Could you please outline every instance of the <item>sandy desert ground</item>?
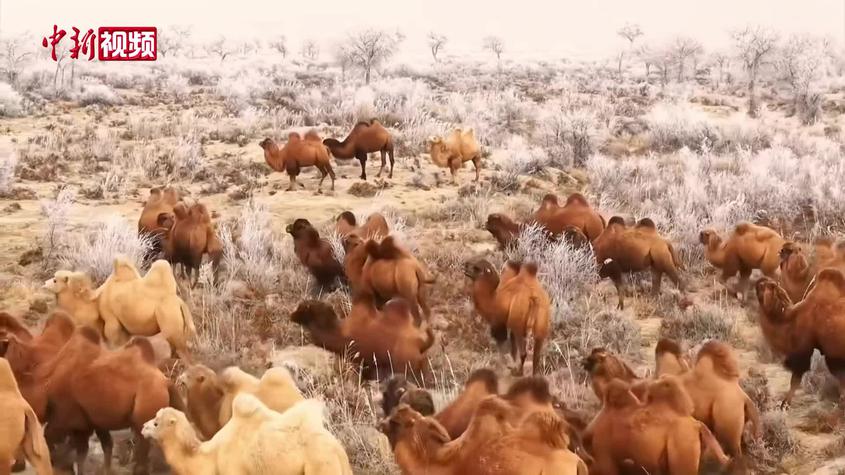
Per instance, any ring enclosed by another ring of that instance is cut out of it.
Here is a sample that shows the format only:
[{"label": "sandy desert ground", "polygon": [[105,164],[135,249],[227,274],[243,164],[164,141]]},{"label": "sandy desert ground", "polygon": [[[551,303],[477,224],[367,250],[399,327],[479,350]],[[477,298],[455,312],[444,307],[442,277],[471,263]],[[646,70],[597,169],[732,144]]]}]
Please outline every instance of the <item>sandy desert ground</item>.
[{"label": "sandy desert ground", "polygon": [[[370,403],[379,387],[359,381],[352,369],[317,351],[302,349],[308,338],[287,316],[301,300],[314,296],[309,276],[297,260],[285,225],[306,217],[328,237],[337,214],[348,209],[363,217],[376,210],[387,215],[392,228],[437,277],[431,293],[438,341],[429,356],[438,381],[434,390],[438,403],[446,402],[473,369],[490,365],[506,375],[511,362],[500,355],[468,299],[462,265],[467,259],[483,255],[499,266],[510,256],[536,260],[554,302],[552,336],[541,369],[566,404],[590,416],[600,405],[587,384],[581,361],[595,346],[619,352],[642,376],[651,371],[654,344],[663,335],[681,340],[690,351],[711,337],[731,343],[740,355],[744,386],[764,413],[764,438],[747,441],[754,473],[843,473],[845,448],[836,384],[817,357],[790,409],[778,408],[790,378],[761,335],[754,292],[741,302],[724,292],[698,241],[698,231],[708,226],[724,232],[743,219],[765,224],[796,240],[842,235],[845,212],[842,118],[845,84],[832,64],[830,74],[814,78],[819,108],[809,122],[793,111],[790,93],[772,72],[759,85],[762,109],[756,119],[747,116],[747,91],[738,65],[732,82],[718,82],[714,68],[665,84],[633,62],[619,79],[613,69],[597,64],[444,64],[420,70],[408,67],[387,68],[367,87],[356,78],[342,79],[338,68],[314,60],[266,62],[258,56],[165,61],[111,71],[104,65],[79,67],[74,80],[54,88],[51,62],[40,60],[24,69],[11,93],[0,88],[0,100],[20,108],[0,119],[0,308],[38,328],[54,306],[54,297],[40,287],[57,269],[85,270],[99,283],[108,275],[114,254],[143,255],[135,224],[151,187],[172,184],[211,209],[225,248],[222,282],[214,285],[206,264],[198,287],[179,286],[198,323],[197,358],[216,369],[234,363],[251,372],[278,363],[295,369],[304,392],[327,399],[330,427],[346,448],[357,474],[397,473],[387,441],[375,428],[382,414]],[[616,293],[610,281],[599,281],[591,256],[564,243],[549,243],[527,233],[507,257],[482,225],[492,211],[527,217],[547,192],[562,196],[581,191],[607,217],[619,215],[630,221],[650,216],[681,253],[691,306],[681,309],[682,293],[667,281],[660,296],[651,296],[648,276],[632,276],[633,293],[624,310],[616,310]],[[398,144],[394,178],[376,178],[378,159],[368,160],[369,182],[360,181],[357,161],[334,161],[338,177],[335,191],[316,194],[317,172],[309,169],[299,178],[305,188],[286,193],[287,177],[268,168],[258,142],[265,137],[284,139],[289,131],[317,130],[322,137],[342,137],[357,119],[374,117],[388,125]],[[425,138],[458,126],[473,127],[485,150],[481,181],[474,184],[471,164],[461,169],[457,186],[426,155]],[[342,308],[350,297],[342,290],[319,296]],[[120,442],[119,458],[126,465],[131,444]]]}]

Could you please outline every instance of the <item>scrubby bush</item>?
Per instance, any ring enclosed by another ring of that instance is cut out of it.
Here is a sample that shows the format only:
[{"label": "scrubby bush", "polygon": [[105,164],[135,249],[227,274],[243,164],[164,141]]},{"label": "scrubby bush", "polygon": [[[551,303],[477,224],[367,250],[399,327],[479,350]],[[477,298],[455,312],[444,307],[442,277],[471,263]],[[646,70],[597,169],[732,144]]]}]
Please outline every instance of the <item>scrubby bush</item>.
[{"label": "scrubby bush", "polygon": [[179,74],[171,74],[166,77],[162,86],[164,92],[175,100],[180,101],[187,99],[190,93],[189,79]]},{"label": "scrubby bush", "polygon": [[125,255],[140,269],[144,258],[148,253],[153,244],[152,239],[145,235],[139,235],[136,223],[129,221],[118,215],[114,215],[107,218],[104,222],[96,224],[81,232],[65,233],[61,236],[63,248],[58,257],[58,268],[87,272],[96,284],[103,282],[111,273],[114,267],[114,258],[118,255]]},{"label": "scrubby bush", "polygon": [[23,97],[16,91],[8,83],[0,82],[0,117],[17,117],[23,115]]},{"label": "scrubby bush", "polygon": [[79,95],[78,100],[82,106],[93,105],[111,106],[121,104],[122,100],[110,87],[104,84],[88,84],[83,86],[82,91]]},{"label": "scrubby bush", "polygon": [[733,342],[738,340],[738,323],[741,316],[741,311],[734,308],[730,308],[708,303],[691,306],[686,312],[675,308],[667,315],[663,315],[660,328],[660,337],[690,342],[694,345],[709,339],[714,339],[726,342]]},{"label": "scrubby bush", "polygon": [[0,157],[0,197],[9,195],[15,182],[15,173],[18,160],[17,154],[13,151],[0,151],[1,156]]}]

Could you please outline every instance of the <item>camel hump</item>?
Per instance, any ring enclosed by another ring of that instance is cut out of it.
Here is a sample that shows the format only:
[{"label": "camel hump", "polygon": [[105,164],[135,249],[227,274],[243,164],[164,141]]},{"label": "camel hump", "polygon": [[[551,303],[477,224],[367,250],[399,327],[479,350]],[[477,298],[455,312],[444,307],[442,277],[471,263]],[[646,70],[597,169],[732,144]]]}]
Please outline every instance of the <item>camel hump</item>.
[{"label": "camel hump", "polygon": [[723,342],[712,340],[702,346],[698,353],[696,360],[697,362],[704,358],[709,358],[712,362],[715,371],[722,376],[730,379],[739,378],[740,374],[738,361],[731,347]]},{"label": "camel hump", "polygon": [[530,395],[533,400],[540,404],[548,403],[552,401],[552,396],[548,382],[545,378],[534,376],[518,378],[509,388],[504,397],[506,399],[511,400],[522,395]]},{"label": "camel hump", "polygon": [[289,142],[302,140],[301,139],[301,137],[299,133],[297,132],[290,132],[288,135],[288,140]]},{"label": "camel hump", "polygon": [[614,216],[612,217],[611,217],[607,224],[608,227],[614,225],[620,225],[624,227],[625,226],[625,222],[623,218],[619,216]]},{"label": "camel hump", "polygon": [[643,218],[637,222],[636,227],[638,229],[648,231],[656,231],[656,225],[652,219],[648,218]]},{"label": "camel hump", "polygon": [[682,351],[681,347],[679,343],[671,339],[665,338],[661,338],[658,342],[655,349],[655,355],[659,356],[666,353],[670,353],[679,358],[682,356]]},{"label": "camel hump", "polygon": [[815,280],[818,281],[825,281],[830,282],[840,289],[841,291],[845,291],[845,275],[839,270],[835,268],[825,268],[819,272]]},{"label": "camel hump", "polygon": [[126,349],[137,348],[142,359],[144,361],[155,366],[155,354],[154,349],[151,343],[147,338],[139,336],[133,336],[126,346]]},{"label": "camel hump", "polygon": [[567,198],[566,205],[576,204],[584,206],[589,206],[585,196],[580,193],[573,193]]},{"label": "camel hump", "polygon": [[470,128],[463,130],[463,132],[462,132],[464,136],[470,138],[474,138],[474,130],[473,128]]},{"label": "camel hump", "polygon": [[750,232],[756,231],[759,227],[749,222],[740,222],[735,226],[734,233],[737,235],[742,236]]},{"label": "camel hump", "polygon": [[559,202],[558,197],[554,194],[551,193],[544,195],[544,196],[541,202],[543,208],[555,206],[559,206]]},{"label": "camel hump", "polygon": [[315,129],[309,129],[305,134],[304,139],[307,141],[321,142],[321,138],[318,133]]},{"label": "camel hump", "polygon": [[357,226],[357,220],[353,212],[347,210],[343,212],[338,216],[337,221],[343,220],[351,226]]},{"label": "camel hump", "polygon": [[[395,259],[404,256],[405,252],[398,244],[394,236],[386,236],[378,246],[378,250],[376,256],[370,252],[370,255],[378,259]],[[372,248],[368,246],[368,253]]]},{"label": "camel hump", "polygon": [[488,368],[481,368],[472,372],[466,381],[465,386],[468,386],[473,383],[478,382],[483,383],[489,393],[496,394],[498,393],[498,378],[495,372]]}]

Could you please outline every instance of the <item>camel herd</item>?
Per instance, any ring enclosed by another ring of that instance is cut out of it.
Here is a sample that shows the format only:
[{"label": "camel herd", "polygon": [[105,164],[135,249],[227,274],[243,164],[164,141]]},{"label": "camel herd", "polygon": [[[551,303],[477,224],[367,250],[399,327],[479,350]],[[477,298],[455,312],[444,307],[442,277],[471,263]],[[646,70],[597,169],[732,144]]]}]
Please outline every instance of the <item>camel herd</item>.
[{"label": "camel herd", "polygon": [[[427,354],[438,338],[429,296],[435,276],[393,233],[385,217],[377,212],[361,222],[349,211],[339,214],[333,229],[342,241],[343,255],[304,217],[286,226],[296,255],[319,289],[347,288],[352,306],[345,314],[319,298],[300,301],[289,317],[315,344],[358,365],[362,379],[384,381],[382,429],[404,474],[600,474],[644,473],[693,474],[707,459],[723,466],[744,467],[743,434],[761,435],[759,411],[739,385],[740,368],[733,348],[719,341],[706,342],[690,362],[677,342],[662,339],[655,348],[655,367],[649,376],[638,376],[624,361],[604,348],[594,348],[583,363],[602,408],[590,421],[561,402],[542,375],[543,353],[551,334],[552,300],[542,281],[541,263],[508,260],[501,269],[478,257],[464,263],[468,299],[502,353],[510,353],[514,366],[509,385],[489,368],[474,371],[457,397],[438,411],[426,386],[433,381]],[[305,397],[285,368],[270,368],[259,378],[233,366],[217,372],[195,361],[191,345],[197,335],[189,306],[179,295],[176,269],[194,286],[204,257],[213,263],[215,280],[222,251],[210,210],[171,187],[153,188],[139,218],[138,230],[155,242],[143,275],[128,257],[115,256],[113,271],[100,286],[78,269],[59,269],[44,287],[56,295],[56,308],[38,333],[7,313],[0,315],[0,475],[29,462],[38,474],[52,474],[52,463],[70,465],[84,474],[89,438],[96,434],[103,448],[107,473],[112,463],[112,431],[128,429],[134,434],[134,474],[148,473],[151,440],[160,446],[173,473],[181,475],[348,474],[352,469],[343,447],[325,426],[323,402]],[[784,402],[788,405],[816,349],[823,353],[830,371],[845,385],[845,308],[845,269],[841,245],[827,239],[809,243],[787,241],[771,228],[740,222],[726,238],[708,229],[699,233],[705,256],[729,291],[744,299],[754,268],[764,275],[755,283],[762,333],[772,349],[783,356],[793,378]],[[647,217],[631,225],[616,215],[607,220],[582,194],[574,193],[563,203],[550,193],[524,222],[499,213],[488,216],[486,228],[503,251],[515,245],[526,228],[539,225],[550,240],[563,240],[594,254],[599,276],[613,281],[622,308],[627,273],[651,271],[653,293],[659,293],[664,274],[675,283],[685,299],[684,266],[671,243]],[[268,139],[261,143],[270,166],[288,172],[294,189],[300,168],[312,165],[335,180],[328,156],[360,159],[364,179],[367,153],[382,152],[382,172],[389,156],[393,168],[393,141],[378,121],[360,122],[343,142],[293,134],[283,148]],[[448,138],[431,140],[432,161],[455,172],[465,161],[473,161],[479,178],[480,153],[472,131],[456,130]],[[186,368],[171,381],[160,367],[151,339],[160,333]],[[529,352],[533,376],[523,376]],[[66,445],[76,457],[67,460]]]}]

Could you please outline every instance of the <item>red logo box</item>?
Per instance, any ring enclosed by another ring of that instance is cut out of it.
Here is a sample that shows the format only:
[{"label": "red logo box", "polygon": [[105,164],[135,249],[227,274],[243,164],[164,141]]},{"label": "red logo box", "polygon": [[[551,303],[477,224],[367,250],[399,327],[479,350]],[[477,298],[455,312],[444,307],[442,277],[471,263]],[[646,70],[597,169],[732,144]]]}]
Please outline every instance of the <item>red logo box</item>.
[{"label": "red logo box", "polygon": [[103,61],[155,61],[157,57],[157,27],[98,27],[98,60]]}]

